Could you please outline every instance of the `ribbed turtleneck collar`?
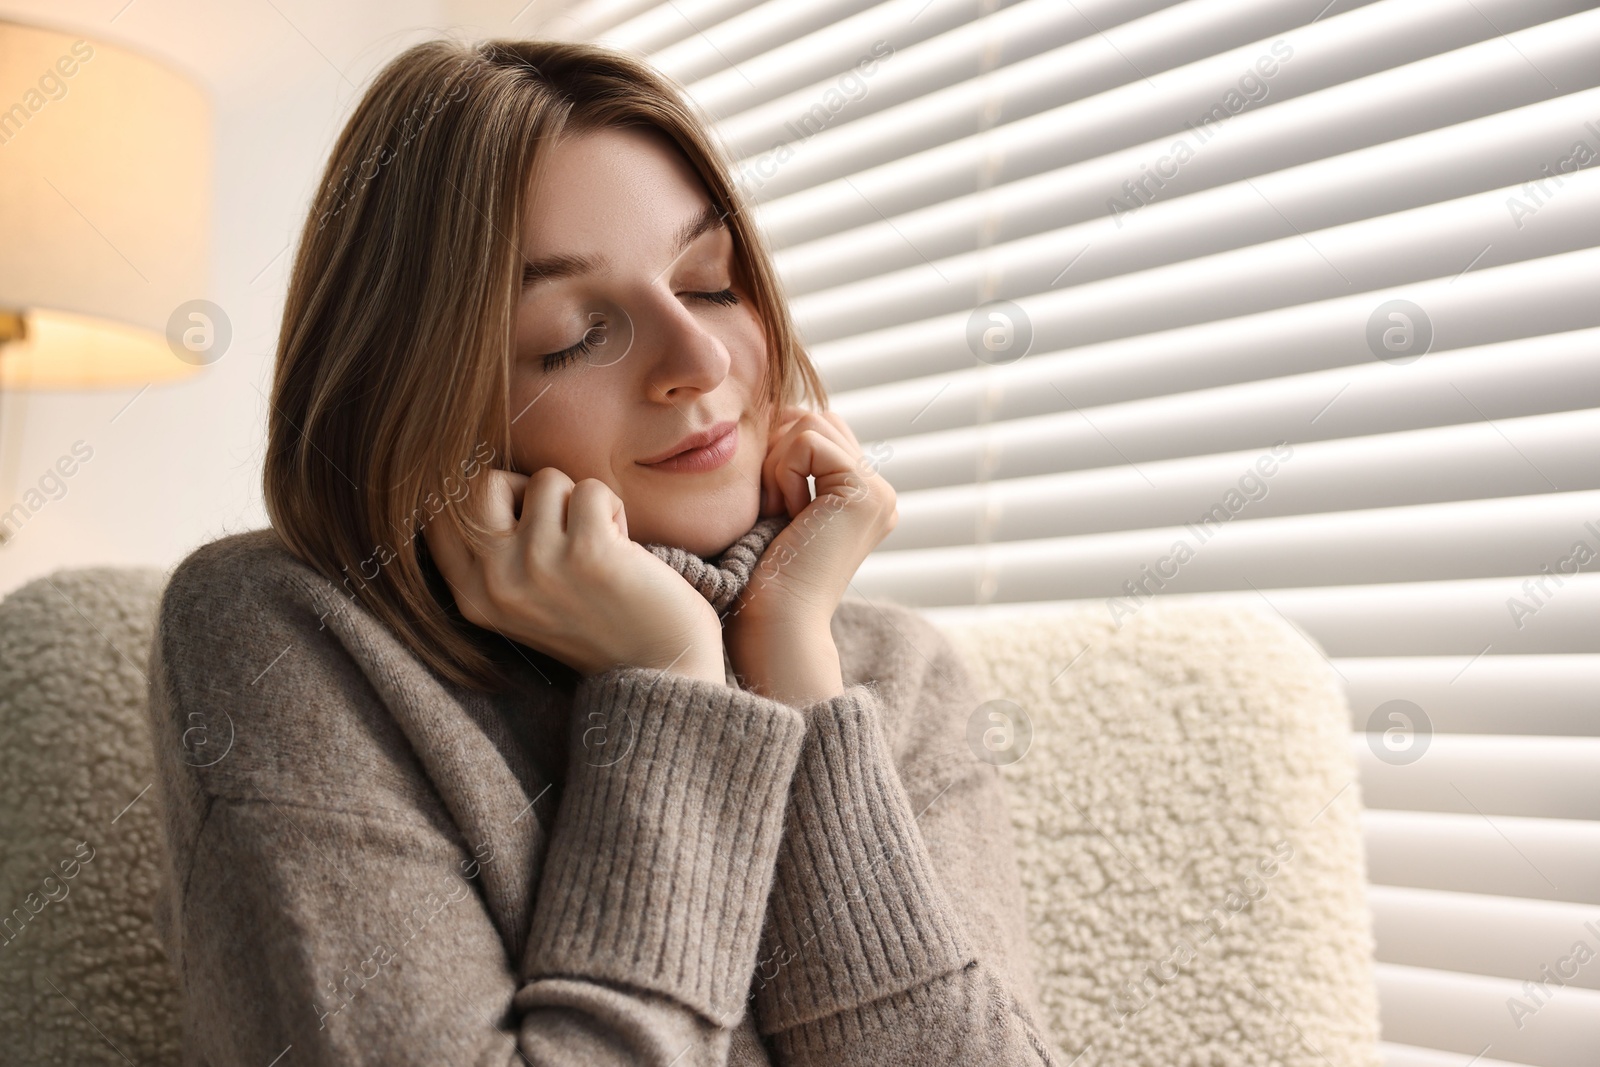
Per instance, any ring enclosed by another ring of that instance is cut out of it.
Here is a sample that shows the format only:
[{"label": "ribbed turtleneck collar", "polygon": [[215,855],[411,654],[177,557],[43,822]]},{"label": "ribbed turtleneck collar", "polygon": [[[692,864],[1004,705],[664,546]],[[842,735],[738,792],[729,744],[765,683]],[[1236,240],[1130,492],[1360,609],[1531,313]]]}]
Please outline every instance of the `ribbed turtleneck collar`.
[{"label": "ribbed turtleneck collar", "polygon": [[785,513],[760,520],[729,547],[715,556],[701,557],[682,548],[659,544],[647,544],[646,548],[676,570],[710,602],[720,617],[726,617],[752,578],[757,563],[771,543],[791,520]]}]

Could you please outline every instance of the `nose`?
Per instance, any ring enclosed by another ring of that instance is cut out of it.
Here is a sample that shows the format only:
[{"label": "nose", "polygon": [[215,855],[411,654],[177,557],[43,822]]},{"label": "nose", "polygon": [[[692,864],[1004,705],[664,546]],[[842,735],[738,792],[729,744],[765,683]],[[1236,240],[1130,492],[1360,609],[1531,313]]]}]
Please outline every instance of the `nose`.
[{"label": "nose", "polygon": [[730,357],[722,341],[706,329],[701,320],[671,292],[652,293],[649,308],[649,319],[635,345],[642,345],[648,388],[653,398],[678,399],[690,394],[711,392],[724,381],[729,371]]}]

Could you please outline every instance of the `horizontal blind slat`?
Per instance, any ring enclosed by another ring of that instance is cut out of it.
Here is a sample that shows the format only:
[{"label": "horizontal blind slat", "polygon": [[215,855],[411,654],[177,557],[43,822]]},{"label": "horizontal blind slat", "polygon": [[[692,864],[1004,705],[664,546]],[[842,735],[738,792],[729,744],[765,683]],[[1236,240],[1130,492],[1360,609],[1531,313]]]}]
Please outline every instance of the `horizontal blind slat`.
[{"label": "horizontal blind slat", "polygon": [[[1454,657],[1464,680],[1489,656],[1542,654],[1593,653],[1600,645],[1600,574],[1582,573],[1557,580],[1539,575],[1355,585],[1163,595],[1158,606],[1269,610],[1283,617],[1333,657],[1438,656]],[[1085,600],[1037,600],[990,604],[972,599],[949,607],[917,605],[930,619],[955,622],[975,618],[1026,618],[1035,613],[1090,612],[1109,618],[1104,598]]]},{"label": "horizontal blind slat", "polygon": [[1384,1039],[1454,1051],[1470,1058],[1490,1048],[1497,1056],[1538,1067],[1593,1067],[1593,1049],[1600,1047],[1600,992],[1567,986],[1538,1009],[1535,1021],[1519,1027],[1507,1007],[1507,1000],[1527,996],[1520,984],[1511,980],[1454,974],[1445,971],[1380,964],[1376,967]]},{"label": "horizontal blind slat", "polygon": [[[1600,408],[1294,444],[1285,440],[1251,449],[1051,475],[1033,476],[898,493],[900,523],[879,548],[885,553],[974,543],[974,539],[992,543],[1179,526],[1213,515],[1258,519],[1472,499],[1515,498],[1549,492],[1600,488]],[[880,468],[892,485],[900,486],[896,452]]]},{"label": "horizontal blind slat", "polygon": [[[833,408],[846,417],[863,440],[892,440],[897,484],[909,490],[946,485],[977,467],[979,449],[994,449],[991,477],[1012,477],[1236,449],[1282,439],[1305,441],[1444,425],[1480,418],[1509,418],[1594,405],[1596,355],[1600,350],[1600,329],[1590,328],[1460,348],[1436,347],[1414,362],[1396,365],[1381,361],[1353,332],[1352,307],[1308,308],[1299,330],[1267,330],[1267,338],[1306,340],[1309,351],[1286,352],[1273,373],[1254,377],[1267,345],[1241,342],[1234,350],[1216,350],[1194,334],[1192,345],[1112,344],[1084,352],[1035,357],[1014,365],[960,374],[943,380],[919,379],[833,395]],[[1117,440],[1127,456],[1099,462],[1081,449],[1112,452],[1103,439],[1098,447],[1078,430],[1069,454],[1033,445],[1040,436],[1052,438],[1075,423],[1099,425],[1111,415],[1137,436],[1140,420],[1157,411],[1176,440],[1173,444]],[[1600,257],[1574,272],[1569,281],[1600,280]],[[1440,308],[1440,329],[1457,334],[1456,307]],[[1536,288],[1506,279],[1513,294]],[[1324,342],[1319,349],[1308,342],[1312,331]]]},{"label": "horizontal blind slat", "polygon": [[[1600,444],[1599,407],[1506,419],[1475,411],[1459,424],[1293,443],[1286,434],[1254,433],[1248,424],[1237,430],[1238,443],[1253,440],[1249,449],[1152,458],[1145,453],[1163,448],[1159,437],[1110,429],[1099,420],[1035,419],[1040,437],[1022,446],[1033,454],[990,463],[993,476],[1003,467],[1047,466],[1067,452],[1081,469],[970,482],[959,475],[977,476],[982,443],[906,456],[894,445],[879,470],[898,491],[901,522],[881,546],[885,553],[986,541],[1011,541],[1183,525],[1224,506],[1229,514],[1261,518],[1449,501],[1600,488],[1600,471],[1591,459]],[[956,484],[910,491],[903,470],[924,471],[938,458],[946,460],[943,479]],[[1470,394],[1462,394],[1462,405],[1472,409]]]},{"label": "horizontal blind slat", "polygon": [[1263,519],[1233,519],[1225,508],[1210,519],[1172,527],[989,544],[876,553],[861,566],[856,584],[864,594],[920,605],[946,605],[966,602],[985,574],[993,581],[994,601],[1103,599],[1113,619],[1135,614],[1154,598],[1237,589],[1273,590],[1302,584],[1347,585],[1537,574],[1544,565],[1558,571],[1563,561],[1590,572],[1600,566],[1596,557],[1573,553],[1572,544],[1585,537],[1592,547],[1600,532],[1600,491],[1580,490],[1520,498],[1512,509],[1495,500],[1470,500]]},{"label": "horizontal blind slat", "polygon": [[[1600,942],[1600,908],[1558,902],[1370,885],[1367,896],[1373,913],[1377,960],[1381,962],[1538,982],[1546,981],[1540,970],[1571,956],[1574,943],[1587,940],[1592,951]],[[1579,988],[1600,989],[1600,969],[1569,964],[1556,976]]]},{"label": "horizontal blind slat", "polygon": [[1361,817],[1370,881],[1374,884],[1559,901],[1593,906],[1600,903],[1600,823],[1572,820],[1445,814],[1368,810]]},{"label": "horizontal blind slat", "polygon": [[[1382,1040],[1379,1044],[1379,1052],[1383,1067],[1463,1067],[1461,1058],[1458,1054]],[[1518,1064],[1492,1057],[1478,1056],[1471,1060],[1472,1067],[1530,1067],[1525,1064]]]},{"label": "horizontal blind slat", "polygon": [[[1412,715],[1401,718],[1384,717],[1374,732],[1354,734],[1350,743],[1357,762],[1364,803],[1368,808],[1600,821],[1600,738],[1572,737],[1524,737],[1421,734]],[[1399,764],[1384,743],[1384,731],[1392,727],[1404,730],[1402,756],[1421,756]]]},{"label": "horizontal blind slat", "polygon": [[1600,653],[1555,655],[1484,655],[1473,662],[1467,674],[1460,659],[1442,656],[1342,657],[1333,662],[1343,681],[1354,730],[1363,730],[1380,706],[1392,700],[1405,700],[1422,708],[1435,733],[1600,736]]}]

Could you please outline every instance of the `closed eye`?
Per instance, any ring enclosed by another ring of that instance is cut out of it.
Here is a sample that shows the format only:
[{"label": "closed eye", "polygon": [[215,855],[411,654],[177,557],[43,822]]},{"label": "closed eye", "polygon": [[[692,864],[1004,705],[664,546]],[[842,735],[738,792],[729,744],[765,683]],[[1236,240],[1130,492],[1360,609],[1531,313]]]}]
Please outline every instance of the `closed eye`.
[{"label": "closed eye", "polygon": [[693,297],[726,306],[731,306],[740,302],[738,297],[731,287],[715,292],[700,292],[687,294]]},{"label": "closed eye", "polygon": [[[603,324],[596,324],[590,328],[578,342],[562,350],[539,357],[544,372],[552,372],[565,366],[577,358],[586,356],[599,344],[603,342],[605,328]],[[739,304],[739,297],[731,287],[713,292],[691,292],[684,295],[706,302],[724,306],[733,306]]]}]

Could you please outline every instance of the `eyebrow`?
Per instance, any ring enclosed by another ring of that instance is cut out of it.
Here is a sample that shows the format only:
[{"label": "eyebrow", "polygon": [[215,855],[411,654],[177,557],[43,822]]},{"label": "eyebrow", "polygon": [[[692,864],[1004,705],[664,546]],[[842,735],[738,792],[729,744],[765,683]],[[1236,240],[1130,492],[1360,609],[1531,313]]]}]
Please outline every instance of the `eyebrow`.
[{"label": "eyebrow", "polygon": [[[534,284],[607,271],[611,265],[609,259],[603,255],[572,254],[552,256],[524,263],[522,282],[524,289]],[[677,259],[694,241],[707,232],[720,228],[726,229],[725,214],[714,204],[710,204],[700,213],[679,227],[675,240],[673,260]]]}]

